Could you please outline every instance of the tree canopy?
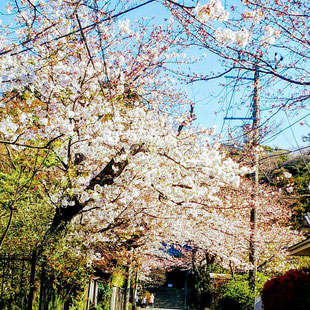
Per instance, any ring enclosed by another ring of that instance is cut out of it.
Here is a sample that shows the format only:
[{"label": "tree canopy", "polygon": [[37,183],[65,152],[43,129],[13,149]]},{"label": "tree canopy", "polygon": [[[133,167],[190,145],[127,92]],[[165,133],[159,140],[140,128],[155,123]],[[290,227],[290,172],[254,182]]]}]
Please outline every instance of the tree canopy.
[{"label": "tree canopy", "polygon": [[[252,69],[259,59],[260,69],[289,82],[285,75],[270,67],[261,54],[252,51],[258,43],[253,39],[258,30],[252,25],[253,17],[246,15],[238,22],[227,20],[228,14],[219,1],[212,1],[207,5],[191,7],[172,1],[163,1],[179,24],[169,23],[165,26],[151,25],[143,19],[131,23],[124,15],[150,2],[127,6],[127,1],[26,1],[11,1],[6,10],[15,15],[16,31],[14,36],[8,27],[1,27],[0,73],[2,84],[0,103],[1,182],[3,186],[1,193],[3,239],[22,222],[22,218],[33,214],[41,220],[39,229],[40,240],[33,241],[33,245],[50,253],[57,249],[87,256],[88,260],[106,268],[118,260],[130,260],[133,250],[142,259],[164,254],[160,249],[161,242],[172,242],[197,247],[203,254],[205,249],[220,257],[221,262],[227,266],[232,263],[243,269],[249,269],[248,256],[248,244],[250,232],[249,211],[253,198],[252,183],[243,176],[251,170],[241,162],[234,161],[212,135],[214,129],[193,127],[194,104],[174,82],[170,62],[178,62],[177,55],[191,45],[203,40],[204,46],[236,64],[233,69]],[[284,246],[298,239],[298,234],[290,230],[285,221],[290,211],[265,187],[260,187],[260,199],[262,208],[257,239],[262,265],[276,257],[282,256]],[[214,29],[208,23],[219,20],[235,30]],[[232,33],[234,38],[227,42],[226,35]],[[16,209],[18,215],[11,224]],[[60,247],[67,242],[68,247]],[[259,46],[265,48],[265,42]]]}]

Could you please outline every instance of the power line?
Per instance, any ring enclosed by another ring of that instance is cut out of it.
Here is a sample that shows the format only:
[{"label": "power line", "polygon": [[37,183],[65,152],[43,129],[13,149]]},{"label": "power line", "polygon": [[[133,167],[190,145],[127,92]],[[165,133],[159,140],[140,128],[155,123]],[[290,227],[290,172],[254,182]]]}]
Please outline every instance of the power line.
[{"label": "power line", "polygon": [[284,132],[286,130],[290,128],[305,118],[310,115],[310,113],[309,113],[304,116],[300,118],[293,123],[286,127],[280,131],[276,133],[270,137],[269,137],[263,141],[264,143],[272,141],[280,134]]}]

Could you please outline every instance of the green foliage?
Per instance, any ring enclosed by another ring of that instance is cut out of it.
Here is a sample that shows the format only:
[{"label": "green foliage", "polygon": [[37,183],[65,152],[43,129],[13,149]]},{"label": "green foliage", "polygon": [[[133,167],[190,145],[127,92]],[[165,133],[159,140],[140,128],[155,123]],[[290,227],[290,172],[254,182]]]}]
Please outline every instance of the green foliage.
[{"label": "green foliage", "polygon": [[257,276],[256,291],[255,295],[250,288],[248,279],[248,275],[236,275],[233,279],[229,281],[220,288],[219,292],[221,296],[218,301],[218,305],[220,310],[253,310],[254,300],[255,296],[258,296],[262,290],[264,284],[267,279],[267,277],[260,273]]},{"label": "green foliage", "polygon": [[[23,199],[18,202],[14,211],[12,223],[8,233],[5,238],[1,249],[7,253],[20,253],[20,254],[24,253],[30,255],[40,242],[44,235],[53,214],[53,208],[44,200],[40,194],[33,194],[29,193],[24,195]],[[3,234],[8,224],[8,214],[6,214],[0,218],[0,234]]]},{"label": "green foliage", "polygon": [[[310,156],[306,154],[301,154],[297,156],[292,155],[280,150],[270,150],[269,148],[268,153],[269,157],[261,162],[261,168],[264,172],[261,180],[274,185],[282,191],[283,195],[292,195],[296,197],[292,202],[291,206],[293,213],[291,221],[293,227],[298,228],[302,223],[305,212],[310,212],[310,199],[308,196],[309,190],[308,186],[310,179],[309,170],[310,166],[309,164]],[[289,173],[292,175],[289,179],[284,176],[285,173]],[[293,193],[287,191],[287,190],[290,185],[293,189]]]},{"label": "green foliage", "polygon": [[70,308],[70,310],[84,310],[87,303],[88,293],[88,286],[85,286],[83,290],[77,294],[75,298],[72,301],[72,305]]},{"label": "green foliage", "polygon": [[110,302],[112,291],[111,285],[110,282],[99,282],[98,287],[98,294],[99,300],[97,308],[97,310],[109,310],[110,308]]},{"label": "green foliage", "polygon": [[53,153],[49,154],[49,155],[44,162],[44,166],[47,168],[49,168],[53,166],[54,166],[59,163],[59,160],[56,154],[54,153]]},{"label": "green foliage", "polygon": [[118,266],[113,273],[112,278],[112,286],[119,287],[119,288],[123,287],[123,286],[125,282],[125,275],[126,271],[125,270],[122,266]]},{"label": "green foliage", "polygon": [[43,174],[43,168],[53,155],[50,150],[30,149],[24,149],[17,152],[14,147],[0,145],[0,202],[1,206],[0,211],[0,235],[3,240],[1,245],[4,252],[9,248],[9,253],[24,252],[31,254],[33,250],[38,244],[50,222],[54,211],[48,200],[43,183],[47,180],[52,181],[53,177]]},{"label": "green foliage", "polygon": [[209,307],[211,299],[211,294],[215,292],[216,290],[211,280],[210,273],[226,273],[228,272],[218,264],[211,262],[200,267],[196,269],[195,282],[192,294],[192,302],[196,307],[200,307],[201,305]]},{"label": "green foliage", "polygon": [[86,266],[86,262],[84,257],[78,256],[74,253],[73,249],[70,249],[67,245],[63,252],[57,249],[48,257],[49,263],[53,270],[53,272],[57,274],[56,281],[58,285],[62,286],[68,284],[66,285],[71,285],[82,286],[86,284],[91,273],[91,268]]},{"label": "green foliage", "polygon": [[294,192],[293,194],[299,197],[292,205],[293,214],[292,221],[294,227],[297,228],[301,225],[305,212],[310,212],[310,200],[307,196],[308,192],[309,192],[308,185],[310,178],[308,169],[309,167],[309,157],[301,156],[303,157],[298,157],[290,161],[285,164],[285,169],[293,175],[292,180],[291,180],[294,184]]},{"label": "green foliage", "polygon": [[58,310],[62,310],[63,308],[64,300],[62,296],[58,295],[56,295],[50,302],[48,306],[48,309]]}]

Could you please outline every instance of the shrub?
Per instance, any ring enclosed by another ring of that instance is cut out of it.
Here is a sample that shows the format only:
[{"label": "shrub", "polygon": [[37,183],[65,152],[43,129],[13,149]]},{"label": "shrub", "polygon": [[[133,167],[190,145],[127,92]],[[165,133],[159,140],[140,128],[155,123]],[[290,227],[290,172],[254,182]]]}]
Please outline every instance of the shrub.
[{"label": "shrub", "polygon": [[264,306],[264,310],[303,310],[310,309],[310,273],[305,271],[299,270],[290,270],[284,275],[273,278],[265,283],[262,294],[262,301]]},{"label": "shrub", "polygon": [[125,279],[126,275],[125,274],[125,270],[122,266],[118,266],[114,271],[112,275],[112,286],[119,287],[119,288],[123,287],[124,283],[125,283]]},{"label": "shrub", "polygon": [[98,306],[98,310],[100,309],[99,306],[100,306],[102,310],[109,310],[110,308],[110,302],[112,291],[111,284],[107,281],[102,281],[98,286],[99,289],[98,294],[98,299],[99,301]]},{"label": "shrub", "polygon": [[254,302],[255,296],[259,295],[263,287],[263,283],[266,281],[267,277],[262,274],[257,274],[256,293],[252,292],[249,285],[248,275],[236,275],[233,279],[229,281],[220,288],[220,292],[221,296],[218,300],[218,308],[222,310],[253,310],[254,306]]}]

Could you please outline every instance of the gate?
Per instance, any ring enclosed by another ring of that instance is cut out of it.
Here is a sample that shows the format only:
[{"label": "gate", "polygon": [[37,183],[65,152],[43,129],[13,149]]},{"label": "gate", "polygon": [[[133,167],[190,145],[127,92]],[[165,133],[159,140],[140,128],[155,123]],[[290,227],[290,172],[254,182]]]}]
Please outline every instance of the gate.
[{"label": "gate", "polygon": [[16,254],[0,254],[0,309],[6,310],[15,309],[26,309],[31,310],[32,306],[33,296],[35,287],[34,286],[35,274],[36,256],[35,252],[30,256],[26,256],[23,254],[18,255]]}]

